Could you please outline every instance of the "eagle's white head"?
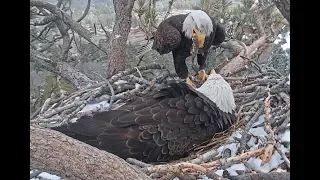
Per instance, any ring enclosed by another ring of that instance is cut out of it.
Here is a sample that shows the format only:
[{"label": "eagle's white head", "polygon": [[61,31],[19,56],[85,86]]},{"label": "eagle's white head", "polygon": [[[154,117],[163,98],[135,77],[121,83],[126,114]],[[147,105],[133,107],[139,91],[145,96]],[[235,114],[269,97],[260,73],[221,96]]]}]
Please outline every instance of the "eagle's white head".
[{"label": "eagle's white head", "polygon": [[213,71],[210,74],[207,79],[201,87],[196,89],[198,91],[205,95],[207,97],[216,104],[221,111],[228,113],[232,113],[232,112],[236,107],[234,98],[233,91],[228,82],[225,81],[221,75],[217,74]]},{"label": "eagle's white head", "polygon": [[213,30],[213,26],[211,18],[203,11],[199,10],[195,10],[193,11],[192,11],[188,14],[183,23],[183,32],[184,32],[186,37],[191,39],[194,36],[196,36],[200,38],[199,42],[203,41],[202,46],[203,46],[204,41],[205,37],[209,37]]}]

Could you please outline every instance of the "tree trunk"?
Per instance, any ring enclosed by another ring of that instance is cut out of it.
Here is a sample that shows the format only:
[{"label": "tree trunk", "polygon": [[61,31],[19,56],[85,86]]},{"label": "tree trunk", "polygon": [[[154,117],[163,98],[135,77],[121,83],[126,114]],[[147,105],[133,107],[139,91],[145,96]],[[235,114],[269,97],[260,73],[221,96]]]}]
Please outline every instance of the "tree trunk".
[{"label": "tree trunk", "polygon": [[283,16],[288,22],[290,25],[290,0],[272,0],[273,2],[279,10],[280,12]]},{"label": "tree trunk", "polygon": [[130,180],[138,180],[151,179],[145,174],[122,159],[110,153],[103,151],[84,143],[69,137],[59,132],[38,126],[30,126],[30,166],[44,172],[52,173],[67,179],[81,179],[86,180],[90,179],[111,180],[115,179]]},{"label": "tree trunk", "polygon": [[109,66],[108,67],[108,76],[112,76],[113,75],[119,71],[121,71],[125,69],[126,60],[126,56],[127,40],[131,27],[132,15],[132,11],[135,0],[113,0],[114,7],[116,15],[116,18],[111,37],[111,40],[109,44],[108,53]]},{"label": "tree trunk", "polygon": [[38,52],[30,47],[30,61],[34,62],[39,66],[46,70],[61,76],[62,77],[70,82],[78,89],[80,89],[88,86],[89,85],[94,84],[94,82],[89,78],[85,75],[65,62],[59,61],[53,61],[45,56],[39,52]]}]

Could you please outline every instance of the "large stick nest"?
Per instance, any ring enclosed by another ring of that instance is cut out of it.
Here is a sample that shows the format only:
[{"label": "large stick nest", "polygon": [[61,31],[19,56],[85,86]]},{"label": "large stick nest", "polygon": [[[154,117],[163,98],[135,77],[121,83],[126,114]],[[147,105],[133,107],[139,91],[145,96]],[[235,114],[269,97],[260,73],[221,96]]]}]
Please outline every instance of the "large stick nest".
[{"label": "large stick nest", "polygon": [[[282,133],[290,128],[290,79],[271,69],[264,69],[259,68],[259,72],[253,75],[249,75],[245,77],[225,77],[233,89],[237,107],[236,112],[237,122],[232,127],[225,131],[217,134],[210,140],[194,147],[194,152],[188,157],[177,161],[159,165],[152,165],[143,163],[134,159],[126,159],[129,163],[133,164],[148,174],[153,178],[171,179],[175,177],[186,179],[194,179],[198,178],[202,175],[215,179],[220,179],[233,176],[228,173],[227,168],[236,163],[243,162],[246,169],[242,171],[236,171],[238,180],[252,172],[265,173],[282,170],[285,171],[290,171],[290,162],[289,157],[290,151],[285,153],[283,147],[288,146],[288,142],[281,140]],[[175,78],[164,66],[157,64],[150,65],[132,68],[121,72],[104,81],[89,87],[79,90],[68,95],[63,94],[59,97],[55,98],[49,98],[45,101],[44,105],[31,116],[31,123],[37,123],[49,127],[64,123],[76,118],[96,112],[109,110],[115,108],[123,103],[134,94],[150,90],[151,88],[160,87],[170,79]],[[251,158],[261,157],[261,167],[269,162],[276,151],[282,158],[283,163],[269,170],[262,170],[247,162]],[[249,129],[261,127],[266,131],[266,136],[255,136]],[[102,106],[86,111],[82,110],[91,104],[101,103],[102,102],[108,102],[108,106]],[[234,143],[237,145],[236,152],[231,152],[231,148],[226,148],[229,143]],[[256,138],[256,145],[249,145],[252,138]],[[219,176],[217,170],[223,170],[223,174]],[[262,118],[262,122],[255,122]]]}]

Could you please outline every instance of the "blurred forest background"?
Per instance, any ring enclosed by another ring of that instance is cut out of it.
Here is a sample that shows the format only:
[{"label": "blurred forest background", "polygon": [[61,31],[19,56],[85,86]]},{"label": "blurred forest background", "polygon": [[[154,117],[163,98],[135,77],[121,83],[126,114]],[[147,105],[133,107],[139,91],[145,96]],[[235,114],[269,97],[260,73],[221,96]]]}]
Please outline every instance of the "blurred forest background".
[{"label": "blurred forest background", "polygon": [[[53,96],[58,97],[62,94],[69,94],[88,85],[103,81],[108,75],[109,62],[108,47],[112,38],[112,31],[116,18],[114,7],[112,0],[48,0],[44,1],[36,1],[35,6],[30,6],[30,49],[31,53],[30,66],[30,115],[40,108],[47,98]],[[164,18],[175,14],[186,13],[193,9],[201,9],[213,16],[227,29],[229,41],[218,47],[212,47],[207,62],[209,67],[216,66],[225,60],[232,60],[246,47],[250,47],[254,42],[261,41],[261,37],[266,34],[260,45],[251,50],[249,58],[260,65],[268,65],[284,75],[288,75],[290,68],[290,48],[289,44],[290,30],[288,22],[271,0],[149,0],[135,0],[132,14],[132,22],[125,50],[125,68],[149,64],[156,62],[165,65],[170,71],[175,72],[171,53],[161,56],[153,50],[141,57],[136,57],[140,48],[148,43],[147,38],[152,36],[157,26]],[[54,12],[56,8],[60,9],[68,16],[66,21],[59,20]],[[239,70],[238,75],[243,75],[254,70],[252,65],[245,69]],[[47,6],[54,11],[47,10]]]}]

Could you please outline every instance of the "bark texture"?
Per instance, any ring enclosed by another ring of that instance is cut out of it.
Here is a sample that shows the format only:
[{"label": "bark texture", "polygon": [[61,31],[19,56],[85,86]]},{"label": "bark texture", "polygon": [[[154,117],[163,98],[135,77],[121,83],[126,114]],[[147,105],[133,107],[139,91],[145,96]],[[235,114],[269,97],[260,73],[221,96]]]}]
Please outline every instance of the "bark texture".
[{"label": "bark texture", "polygon": [[290,180],[290,172],[283,172],[285,173],[279,172],[269,172],[271,173],[266,173],[248,174],[236,176],[232,176],[227,179],[234,180],[261,180],[259,179],[268,180]]},{"label": "bark texture", "polygon": [[71,138],[59,132],[37,126],[30,126],[30,163],[31,167],[47,172],[52,173],[67,179],[81,179],[86,180],[90,179],[111,180],[115,179],[130,180],[141,180],[150,179],[147,175],[142,172],[118,157],[105,151],[102,151],[96,148]]},{"label": "bark texture", "polygon": [[290,0],[272,0],[273,2],[279,10],[280,12],[283,16],[288,22],[290,25]]},{"label": "bark texture", "polygon": [[113,0],[114,7],[116,15],[115,23],[113,29],[112,36],[111,34],[111,39],[108,50],[108,58],[109,62],[108,71],[108,76],[112,76],[113,75],[119,71],[125,70],[126,56],[127,40],[131,27],[132,15],[132,11],[135,0]]}]

